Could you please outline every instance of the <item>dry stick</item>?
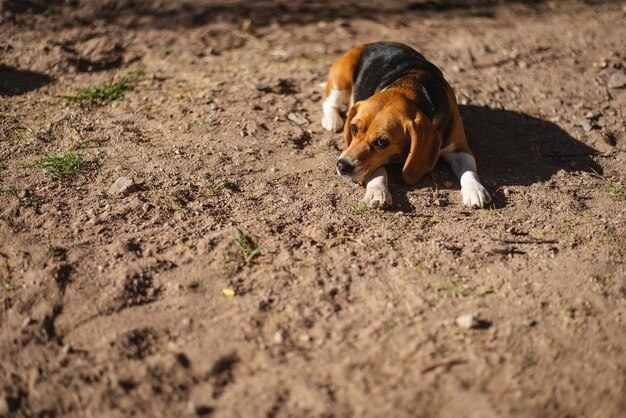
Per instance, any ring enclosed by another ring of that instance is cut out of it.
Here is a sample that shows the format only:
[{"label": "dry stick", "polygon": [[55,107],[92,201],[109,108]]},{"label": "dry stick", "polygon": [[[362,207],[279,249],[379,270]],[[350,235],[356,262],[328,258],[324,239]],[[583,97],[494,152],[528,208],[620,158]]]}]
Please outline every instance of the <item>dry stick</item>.
[{"label": "dry stick", "polygon": [[452,366],[467,363],[467,360],[457,358],[455,359],[450,359],[437,361],[430,364],[424,367],[420,371],[422,375],[436,369],[437,368],[442,367],[451,368]]}]

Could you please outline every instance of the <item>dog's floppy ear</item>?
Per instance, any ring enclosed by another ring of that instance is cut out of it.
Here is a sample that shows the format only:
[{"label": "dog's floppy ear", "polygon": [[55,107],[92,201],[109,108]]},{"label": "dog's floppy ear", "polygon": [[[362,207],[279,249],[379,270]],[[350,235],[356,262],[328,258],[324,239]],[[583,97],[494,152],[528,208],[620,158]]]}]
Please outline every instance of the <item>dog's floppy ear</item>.
[{"label": "dog's floppy ear", "polygon": [[412,185],[418,182],[422,176],[433,169],[437,161],[442,141],[441,136],[435,129],[430,120],[422,113],[418,112],[413,120],[407,122],[405,129],[406,140],[410,142],[410,150],[402,170],[402,178],[407,184]]},{"label": "dog's floppy ear", "polygon": [[348,113],[345,124],[344,123],[345,145],[345,149],[347,149],[352,141],[351,124],[352,119],[353,119],[356,114],[359,104],[357,101],[352,107]]}]

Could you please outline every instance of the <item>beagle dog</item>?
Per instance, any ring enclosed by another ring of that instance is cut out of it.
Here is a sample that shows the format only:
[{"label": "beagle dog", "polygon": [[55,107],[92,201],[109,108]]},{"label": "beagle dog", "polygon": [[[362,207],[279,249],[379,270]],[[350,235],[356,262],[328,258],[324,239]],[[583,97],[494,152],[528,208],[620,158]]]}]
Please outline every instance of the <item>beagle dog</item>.
[{"label": "beagle dog", "polygon": [[[365,185],[366,191],[362,202],[376,208],[386,208],[392,204],[385,165],[389,163],[402,163],[402,180],[411,185],[416,184],[425,174],[431,171],[440,156],[449,163],[456,176],[460,179],[463,202],[468,207],[483,207],[491,202],[491,197],[478,178],[475,159],[468,145],[453,90],[437,67],[412,48],[399,43],[379,42],[358,45],[350,49],[332,65],[325,88],[322,127],[335,133],[343,128],[345,136],[345,149],[336,163],[337,172],[348,180]],[[349,103],[350,107],[344,127],[339,111]]]}]

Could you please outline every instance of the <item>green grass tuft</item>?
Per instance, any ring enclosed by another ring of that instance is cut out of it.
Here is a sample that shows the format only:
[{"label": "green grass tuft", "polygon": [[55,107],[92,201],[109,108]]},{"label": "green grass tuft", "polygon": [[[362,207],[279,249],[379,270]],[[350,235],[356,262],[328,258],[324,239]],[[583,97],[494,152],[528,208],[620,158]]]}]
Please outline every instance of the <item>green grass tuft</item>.
[{"label": "green grass tuft", "polygon": [[182,212],[186,211],[186,208],[183,202],[179,199],[172,197],[170,197],[167,201],[168,206],[173,210],[177,212]]},{"label": "green grass tuft", "polygon": [[82,153],[70,151],[64,154],[47,154],[43,156],[41,162],[37,166],[37,167],[45,170],[54,177],[62,178],[67,177],[74,176],[94,163],[96,160],[87,160]]},{"label": "green grass tuft", "polygon": [[87,103],[102,103],[119,99],[123,96],[125,92],[133,90],[133,86],[128,81],[126,77],[122,77],[119,81],[115,82],[112,81],[107,84],[103,84],[95,86],[91,86],[80,90],[77,96],[63,96],[61,97],[73,103],[78,103],[82,104]]},{"label": "green grass tuft", "polygon": [[373,209],[366,203],[362,202],[358,204],[354,204],[350,206],[350,211],[354,214],[360,215],[361,214],[367,213],[372,211],[373,213]]},{"label": "green grass tuft", "polygon": [[618,186],[614,185],[610,185],[608,188],[608,192],[611,199],[615,201],[622,201],[626,200],[626,192]]},{"label": "green grass tuft", "polygon": [[216,196],[220,195],[223,190],[226,189],[233,191],[238,191],[239,189],[237,185],[233,182],[227,179],[219,182],[212,186],[210,190],[210,195],[212,196]]},{"label": "green grass tuft", "polygon": [[239,230],[237,235],[234,240],[237,245],[241,251],[245,264],[250,264],[255,257],[261,254],[261,250],[260,247],[256,246],[250,237],[245,233]]}]

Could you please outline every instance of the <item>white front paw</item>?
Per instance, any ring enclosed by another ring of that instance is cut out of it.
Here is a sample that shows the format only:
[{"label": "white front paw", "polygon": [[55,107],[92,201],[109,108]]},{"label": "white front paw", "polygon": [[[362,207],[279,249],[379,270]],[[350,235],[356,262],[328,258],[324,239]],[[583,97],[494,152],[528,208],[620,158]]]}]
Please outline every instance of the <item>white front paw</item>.
[{"label": "white front paw", "polygon": [[343,121],[339,114],[336,110],[332,110],[327,112],[324,112],[322,121],[322,125],[324,129],[334,132],[337,132],[341,130],[343,126]]},{"label": "white front paw", "polygon": [[478,181],[473,181],[466,185],[461,190],[464,205],[473,208],[475,207],[480,208],[484,207],[491,202],[491,196],[484,187]]},{"label": "white front paw", "polygon": [[383,209],[390,207],[393,203],[391,194],[387,188],[382,186],[373,186],[366,189],[365,195],[361,202],[363,204],[365,204],[372,208]]}]

